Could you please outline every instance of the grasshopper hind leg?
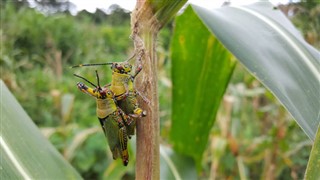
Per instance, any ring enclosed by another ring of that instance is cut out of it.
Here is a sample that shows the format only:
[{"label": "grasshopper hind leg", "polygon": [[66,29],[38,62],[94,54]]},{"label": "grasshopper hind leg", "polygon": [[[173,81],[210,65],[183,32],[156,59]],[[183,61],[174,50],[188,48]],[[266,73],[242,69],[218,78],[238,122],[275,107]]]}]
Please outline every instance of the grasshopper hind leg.
[{"label": "grasshopper hind leg", "polygon": [[119,130],[119,137],[121,149],[121,153],[122,159],[124,166],[128,166],[127,165],[129,162],[129,156],[127,146],[127,142],[128,142],[127,138],[127,134],[126,129],[125,127],[121,127]]}]

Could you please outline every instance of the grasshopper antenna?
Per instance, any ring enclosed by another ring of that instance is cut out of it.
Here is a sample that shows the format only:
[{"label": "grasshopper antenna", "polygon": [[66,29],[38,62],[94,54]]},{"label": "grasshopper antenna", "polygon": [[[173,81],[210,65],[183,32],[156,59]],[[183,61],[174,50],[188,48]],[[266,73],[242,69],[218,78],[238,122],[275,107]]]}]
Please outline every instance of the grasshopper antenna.
[{"label": "grasshopper antenna", "polygon": [[71,66],[71,68],[74,68],[86,66],[97,66],[106,65],[110,65],[114,64],[111,62],[107,62],[109,63],[96,63],[86,64],[82,64]]},{"label": "grasshopper antenna", "polygon": [[[85,78],[79,75],[75,74],[72,74],[75,76],[84,80],[89,83],[96,88],[97,88],[97,86]],[[99,81],[98,80],[98,82],[99,82]]]},{"label": "grasshopper antenna", "polygon": [[[97,63],[83,64],[75,65],[70,67],[70,68],[74,68],[86,66],[94,66],[109,65],[113,65],[113,62],[109,62],[105,63]],[[127,62],[135,57],[136,54],[133,54],[130,58],[125,61],[126,62]]]},{"label": "grasshopper antenna", "polygon": [[97,80],[98,88],[101,89],[100,85],[99,76],[97,70],[94,72],[96,72],[96,76]]}]

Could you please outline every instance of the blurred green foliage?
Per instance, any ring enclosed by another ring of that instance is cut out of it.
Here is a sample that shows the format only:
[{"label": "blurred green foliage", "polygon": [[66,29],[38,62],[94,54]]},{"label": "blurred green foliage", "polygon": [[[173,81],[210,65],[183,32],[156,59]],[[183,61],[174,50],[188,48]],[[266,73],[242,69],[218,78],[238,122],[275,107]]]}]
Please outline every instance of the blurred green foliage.
[{"label": "blurred green foliage", "polygon": [[[68,159],[84,178],[101,178],[107,166],[115,163],[108,151],[108,147],[95,114],[95,100],[77,90],[76,83],[79,79],[71,75],[75,72],[93,80],[95,79],[94,69],[98,69],[103,83],[107,84],[110,79],[111,72],[108,67],[103,67],[76,69],[69,69],[71,65],[94,62],[121,61],[131,55],[132,49],[132,43],[129,37],[130,33],[129,20],[120,21],[117,26],[110,24],[106,21],[97,24],[93,22],[90,16],[79,19],[66,13],[60,13],[52,15],[46,15],[24,6],[16,8],[13,3],[9,2],[1,5],[1,54],[0,59],[1,77],[31,117],[39,127],[44,127],[43,131],[60,152],[66,156],[70,146],[81,142],[73,152],[72,158]],[[98,127],[98,130],[87,136],[81,136],[81,133],[91,127]],[[131,175],[134,171],[133,166],[129,166],[126,170]],[[131,153],[130,163],[134,164],[134,157]]]},{"label": "blurred green foliage", "polygon": [[[130,28],[129,14],[123,11],[115,17],[102,15],[94,16],[82,11],[78,16],[73,16],[68,13],[56,13],[49,16],[24,6],[17,8],[11,1],[1,4],[0,52],[1,77],[31,117],[55,146],[71,163],[81,174],[86,179],[99,179],[109,177],[121,177],[127,179],[134,179],[134,140],[130,140],[130,162],[128,167],[122,167],[121,162],[113,160],[95,114],[95,103],[94,99],[79,92],[76,87],[77,79],[71,74],[76,73],[84,76],[90,80],[95,81],[94,70],[98,70],[104,84],[110,82],[111,69],[104,67],[69,69],[71,65],[83,63],[121,61],[130,56],[133,51],[133,45],[130,39]],[[299,179],[303,177],[311,147],[311,143],[291,117],[273,96],[239,64],[236,68],[219,110],[217,120],[213,127],[205,153],[203,157],[202,170],[199,175],[200,179],[216,178],[221,179],[240,179],[243,174],[250,179],[258,179],[262,177],[272,177],[282,179]],[[161,143],[169,145],[168,135],[171,124],[171,86],[170,71],[171,67],[168,50],[172,33],[172,25],[170,22],[161,32],[158,39],[159,87],[161,138]]]},{"label": "blurred green foliage", "polygon": [[302,2],[292,3],[288,5],[280,5],[279,7],[286,16],[288,16],[295,26],[300,30],[306,41],[312,45],[313,46],[319,49],[320,47],[320,35],[319,31],[320,27],[320,3],[319,1],[309,0],[303,0]]}]

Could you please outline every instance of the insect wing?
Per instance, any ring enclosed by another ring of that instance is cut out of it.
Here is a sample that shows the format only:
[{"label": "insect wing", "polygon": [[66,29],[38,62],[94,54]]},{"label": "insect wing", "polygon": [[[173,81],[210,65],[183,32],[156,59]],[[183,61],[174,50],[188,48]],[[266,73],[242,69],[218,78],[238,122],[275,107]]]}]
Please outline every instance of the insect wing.
[{"label": "insect wing", "polygon": [[120,128],[119,127],[118,123],[113,119],[112,120],[112,116],[108,116],[110,117],[103,119],[99,119],[103,130],[106,137],[111,151],[113,155],[113,159],[117,159],[117,158],[121,157],[121,151],[120,142],[118,134]]}]

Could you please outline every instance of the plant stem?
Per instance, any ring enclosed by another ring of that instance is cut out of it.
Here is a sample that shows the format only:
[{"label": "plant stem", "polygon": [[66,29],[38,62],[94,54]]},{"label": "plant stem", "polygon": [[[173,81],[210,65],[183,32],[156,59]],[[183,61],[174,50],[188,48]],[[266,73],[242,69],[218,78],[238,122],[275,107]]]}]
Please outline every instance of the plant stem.
[{"label": "plant stem", "polygon": [[158,80],[157,73],[157,61],[155,48],[156,46],[156,40],[160,25],[154,18],[151,7],[144,1],[138,0],[136,6],[136,7],[131,16],[131,22],[132,32],[131,36],[134,42],[135,52],[138,58],[141,57],[141,62],[136,63],[142,63],[143,68],[142,73],[137,76],[137,80],[135,82],[135,86],[143,96],[144,96],[151,102],[147,104],[141,101],[141,108],[147,111],[147,116],[137,121],[137,142],[136,165],[136,179],[160,179],[159,145],[159,112],[158,91],[157,84]]}]

